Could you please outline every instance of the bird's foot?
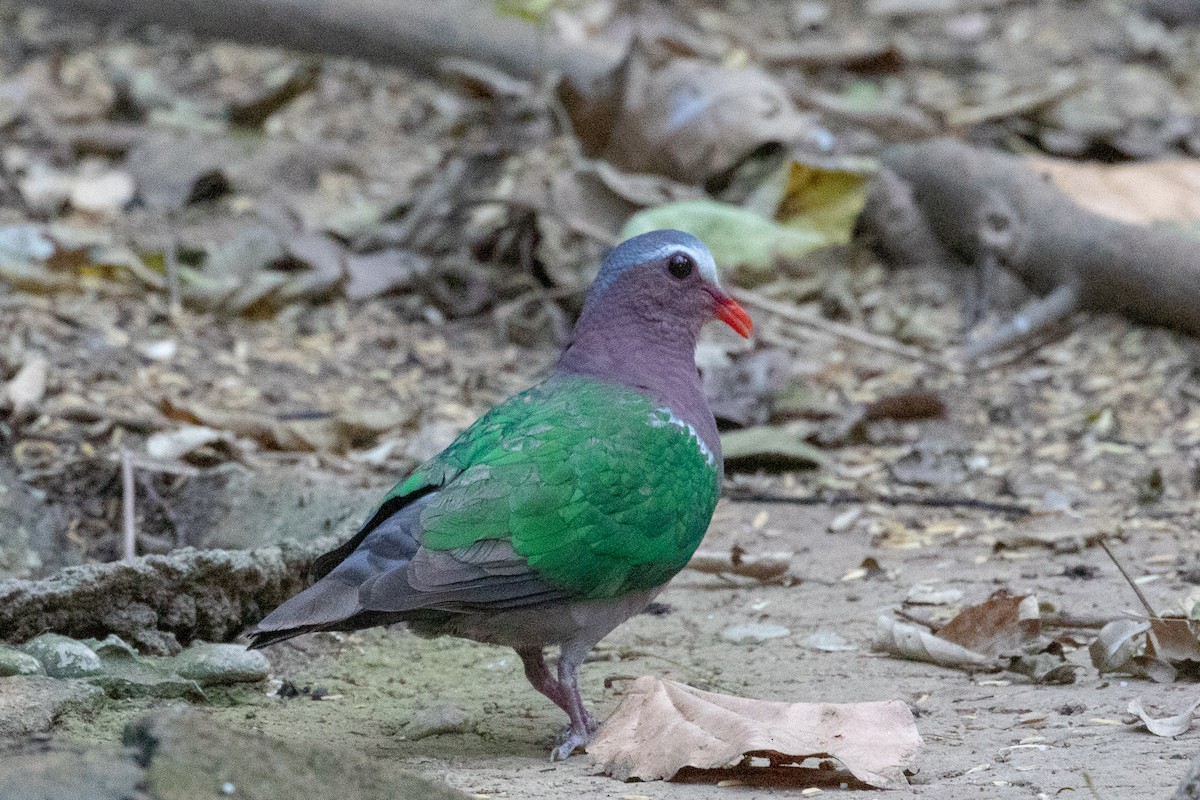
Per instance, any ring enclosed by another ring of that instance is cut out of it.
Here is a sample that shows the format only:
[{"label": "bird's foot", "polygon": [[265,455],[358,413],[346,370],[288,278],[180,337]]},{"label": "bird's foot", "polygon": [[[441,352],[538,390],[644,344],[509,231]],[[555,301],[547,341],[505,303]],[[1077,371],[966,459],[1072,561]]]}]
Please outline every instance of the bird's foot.
[{"label": "bird's foot", "polygon": [[551,752],[550,761],[562,761],[567,759],[578,749],[586,747],[595,731],[593,724],[589,724],[589,730],[585,731],[577,730],[569,726],[558,736],[558,744]]}]

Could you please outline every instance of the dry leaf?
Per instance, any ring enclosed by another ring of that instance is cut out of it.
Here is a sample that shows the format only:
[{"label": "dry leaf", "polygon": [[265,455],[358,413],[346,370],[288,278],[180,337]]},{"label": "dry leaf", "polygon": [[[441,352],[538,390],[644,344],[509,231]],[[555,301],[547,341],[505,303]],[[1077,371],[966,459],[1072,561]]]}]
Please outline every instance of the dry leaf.
[{"label": "dry leaf", "polygon": [[1003,656],[1019,654],[1040,635],[1040,617],[1037,600],[1033,595],[1012,596],[997,593],[983,603],[966,609],[937,631],[938,637],[960,645],[972,651],[991,656]]},{"label": "dry leaf", "polygon": [[115,216],[133,200],[136,191],[133,179],[128,173],[118,170],[106,170],[100,171],[86,169],[72,181],[69,199],[72,207],[80,211],[106,216]]},{"label": "dry leaf", "polygon": [[582,160],[568,169],[556,168],[547,182],[545,175],[532,175],[522,182],[515,196],[520,198],[528,194],[531,200],[538,199],[534,193],[545,191],[544,203],[549,203],[572,229],[586,234],[590,232],[616,238],[625,222],[641,209],[684,200],[695,200],[703,197],[703,191],[659,175],[622,172],[606,162]]},{"label": "dry leaf", "polygon": [[178,459],[205,445],[224,440],[228,436],[223,432],[209,427],[194,425],[186,425],[175,431],[155,433],[149,437],[146,443],[147,454],[152,458],[166,461]]},{"label": "dry leaf", "polygon": [[604,772],[620,780],[669,780],[685,767],[716,769],[731,766],[750,753],[797,764],[807,757],[834,757],[857,779],[879,788],[908,787],[903,770],[922,743],[909,707],[899,700],[850,704],[815,704],[762,701],[706,692],[675,682],[645,676],[637,679],[616,712],[609,718],[588,747],[589,754]]},{"label": "dry leaf", "polygon": [[793,555],[791,552],[778,552],[758,554],[750,554],[736,546],[727,551],[697,550],[688,564],[688,568],[701,572],[712,574],[729,574],[753,578],[764,582],[780,580],[787,575]]},{"label": "dry leaf", "polygon": [[1174,681],[1177,672],[1172,665],[1153,656],[1148,645],[1149,621],[1129,619],[1117,619],[1105,625],[1088,648],[1091,661],[1101,675],[1111,672],[1124,673],[1142,677],[1148,677],[1157,682],[1166,683]]},{"label": "dry leaf", "polygon": [[1154,653],[1159,659],[1171,662],[1200,662],[1200,643],[1190,620],[1181,618],[1162,618],[1151,620],[1149,634],[1154,647]]},{"label": "dry leaf", "polygon": [[1130,223],[1143,224],[1166,221],[1188,223],[1200,222],[1200,159],[1179,159],[1116,165],[1090,163],[1044,158],[1032,159],[1032,166],[1048,175],[1055,185],[1081,206],[1096,213]]},{"label": "dry leaf", "polygon": [[1075,667],[1066,663],[1060,649],[1050,649],[1040,635],[1040,617],[1036,598],[1032,596],[1012,596],[998,592],[984,603],[965,609],[934,633],[884,616],[879,617],[875,648],[899,656],[967,670],[1006,670],[1026,675],[1041,683],[1072,683],[1075,679]]},{"label": "dry leaf", "polygon": [[768,143],[809,144],[828,134],[818,127],[815,116],[797,111],[786,88],[756,66],[735,70],[700,60],[676,57],[653,65],[640,41],[632,48],[622,68],[613,73],[611,85],[603,88],[564,86],[561,94],[586,153],[628,171],[661,174],[689,184],[700,184],[731,169],[747,155]]},{"label": "dry leaf", "polygon": [[999,537],[997,545],[1009,548],[1036,547],[1049,547],[1059,552],[1078,552],[1089,546],[1095,545],[1103,531],[1098,519],[1089,517],[1074,517],[1064,514],[1037,514],[1015,522],[1008,531]]},{"label": "dry leaf", "polygon": [[903,622],[882,614],[878,620],[874,649],[904,658],[972,671],[999,671],[1001,667],[996,659],[970,650],[956,643],[940,638],[925,628]]},{"label": "dry leaf", "polygon": [[240,437],[254,440],[269,448],[288,451],[295,450],[307,451],[313,449],[302,437],[297,435],[284,424],[273,417],[255,412],[214,409],[198,404],[183,405],[164,398],[161,404],[161,410],[167,417],[207,427],[228,431]]},{"label": "dry leaf", "polygon": [[819,466],[827,460],[823,452],[805,441],[805,437],[812,429],[810,425],[802,422],[782,425],[761,426],[722,434],[722,446],[727,470],[770,468],[777,469],[793,469]]},{"label": "dry leaf", "polygon": [[48,362],[44,357],[36,356],[28,359],[18,371],[3,387],[3,397],[0,397],[0,405],[8,405],[16,415],[40,401],[45,394],[48,371]]},{"label": "dry leaf", "polygon": [[1189,707],[1179,714],[1173,716],[1158,718],[1151,717],[1145,710],[1140,699],[1135,697],[1128,705],[1128,712],[1139,717],[1151,734],[1163,737],[1174,737],[1186,732],[1191,726],[1195,712],[1200,706],[1200,700],[1195,701]]}]

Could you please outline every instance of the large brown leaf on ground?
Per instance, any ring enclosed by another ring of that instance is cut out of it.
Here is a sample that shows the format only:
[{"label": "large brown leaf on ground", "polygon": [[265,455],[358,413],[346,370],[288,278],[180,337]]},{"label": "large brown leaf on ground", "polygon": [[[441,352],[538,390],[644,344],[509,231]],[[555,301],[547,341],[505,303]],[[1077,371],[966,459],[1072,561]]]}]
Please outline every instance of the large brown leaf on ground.
[{"label": "large brown leaf on ground", "polygon": [[[588,746],[588,752],[603,772],[621,780],[669,780],[686,767],[714,770],[735,765],[747,755],[766,757],[774,764],[802,762],[806,758],[835,758],[859,781],[878,788],[907,787],[904,769],[922,743],[909,707],[899,700],[848,704],[788,703],[742,698],[702,691],[676,682],[645,676],[634,681],[626,698]],[[789,773],[803,768],[787,767]]]},{"label": "large brown leaf on ground", "polygon": [[1157,222],[1170,222],[1193,224],[1200,221],[1200,159],[1176,159],[1115,165],[1085,163],[1047,158],[1034,158],[1031,163],[1033,168],[1043,173],[1060,189],[1082,207],[1099,214],[1134,224],[1149,224]]}]

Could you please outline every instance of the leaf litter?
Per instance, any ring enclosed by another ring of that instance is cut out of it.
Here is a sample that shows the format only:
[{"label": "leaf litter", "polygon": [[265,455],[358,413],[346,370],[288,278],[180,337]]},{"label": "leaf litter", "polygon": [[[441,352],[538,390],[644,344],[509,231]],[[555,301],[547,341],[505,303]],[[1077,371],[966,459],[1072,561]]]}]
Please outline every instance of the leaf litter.
[{"label": "leaf litter", "polygon": [[878,616],[874,648],[895,656],[973,672],[997,672],[1005,670],[1023,674],[1040,683],[1074,683],[1077,667],[1064,659],[1061,648],[1042,635],[1040,612],[1037,599],[1032,595],[1012,595],[1000,590],[985,602],[964,609],[943,625],[930,628],[883,615]]},{"label": "leaf litter", "polygon": [[[588,754],[604,773],[621,780],[672,780],[686,768],[705,771],[703,777],[711,783],[730,777],[729,768],[742,764],[750,768],[736,773],[738,777],[761,770],[764,782],[788,785],[828,785],[826,770],[801,766],[808,760],[835,759],[850,776],[865,785],[880,788],[900,788],[908,785],[904,772],[923,743],[907,704],[895,700],[846,704],[790,703],[749,699],[707,692],[673,681],[643,675],[633,683],[623,701],[588,746]],[[755,766],[756,759],[764,759],[770,766]],[[702,777],[692,771],[687,778],[694,781]]]}]

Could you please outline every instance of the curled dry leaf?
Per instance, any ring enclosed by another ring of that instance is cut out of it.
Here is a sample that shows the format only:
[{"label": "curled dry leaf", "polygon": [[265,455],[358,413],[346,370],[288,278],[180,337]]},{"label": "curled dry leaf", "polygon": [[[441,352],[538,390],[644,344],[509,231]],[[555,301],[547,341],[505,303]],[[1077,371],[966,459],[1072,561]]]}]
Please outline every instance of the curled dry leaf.
[{"label": "curled dry leaf", "polygon": [[924,628],[900,621],[890,616],[880,615],[878,621],[874,649],[903,658],[937,664],[942,666],[970,671],[999,671],[1000,667],[996,660],[988,656],[974,652],[958,644],[941,638]]},{"label": "curled dry leaf", "polygon": [[1090,659],[1100,674],[1115,672],[1150,678],[1156,682],[1167,683],[1174,681],[1177,672],[1171,664],[1156,658],[1149,643],[1148,634],[1150,627],[1150,621],[1130,619],[1117,619],[1105,625],[1088,648]]},{"label": "curled dry leaf", "polygon": [[183,405],[164,398],[161,404],[161,411],[168,417],[212,429],[227,431],[237,436],[253,440],[268,448],[287,451],[306,451],[314,449],[305,437],[300,436],[289,426],[273,417],[264,414],[248,411],[214,409],[198,404]]},{"label": "curled dry leaf", "polygon": [[1075,678],[1075,668],[1066,664],[1060,650],[1051,651],[1040,634],[1040,616],[1036,598],[1030,595],[1018,596],[997,593],[983,603],[966,609],[934,632],[881,615],[878,622],[875,649],[898,656],[966,670],[1007,670],[1028,676],[1041,683],[1072,683]]},{"label": "curled dry leaf", "polygon": [[634,682],[623,702],[588,746],[588,752],[603,772],[621,780],[668,780],[687,767],[716,770],[734,765],[748,755],[764,755],[776,763],[799,763],[808,757],[835,758],[857,779],[876,788],[898,788],[908,786],[902,771],[922,744],[908,705],[898,700],[849,704],[785,703],[734,697],[703,691],[675,682],[643,675]]},{"label": "curled dry leaf", "polygon": [[1189,707],[1179,714],[1167,717],[1155,718],[1150,716],[1143,707],[1140,698],[1134,698],[1128,705],[1128,712],[1139,717],[1150,733],[1163,737],[1174,737],[1186,732],[1191,726],[1195,712],[1200,706],[1200,700],[1193,702]]}]

